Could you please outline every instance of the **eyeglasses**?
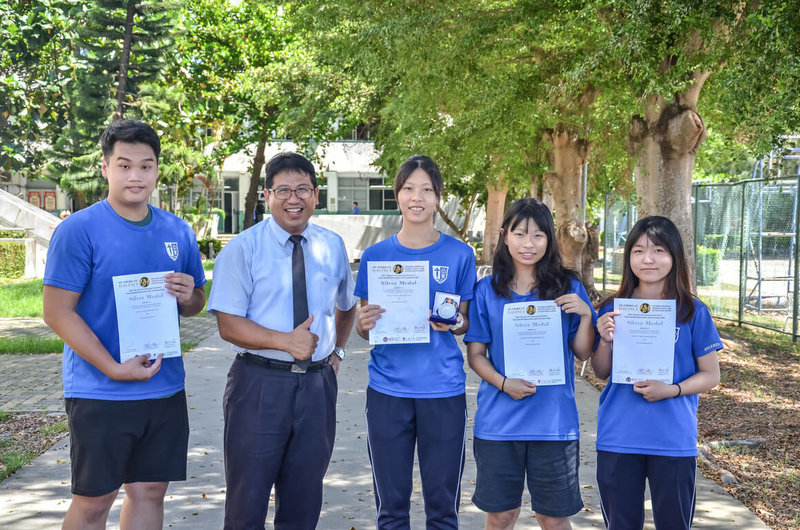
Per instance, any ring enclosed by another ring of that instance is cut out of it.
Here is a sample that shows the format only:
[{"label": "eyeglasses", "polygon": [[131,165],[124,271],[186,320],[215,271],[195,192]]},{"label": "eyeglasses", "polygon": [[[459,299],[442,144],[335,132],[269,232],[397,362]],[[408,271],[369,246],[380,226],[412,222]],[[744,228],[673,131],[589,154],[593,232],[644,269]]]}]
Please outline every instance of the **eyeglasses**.
[{"label": "eyeglasses", "polygon": [[306,200],[311,198],[314,190],[308,187],[301,187],[293,190],[293,189],[282,187],[283,188],[272,189],[268,189],[278,200],[288,200],[293,192],[297,198],[301,200]]}]

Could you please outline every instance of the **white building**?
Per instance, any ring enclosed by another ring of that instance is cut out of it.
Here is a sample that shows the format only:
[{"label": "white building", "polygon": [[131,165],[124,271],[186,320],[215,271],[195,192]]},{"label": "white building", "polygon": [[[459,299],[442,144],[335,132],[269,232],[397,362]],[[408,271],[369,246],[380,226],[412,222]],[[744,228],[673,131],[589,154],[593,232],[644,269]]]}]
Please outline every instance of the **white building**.
[{"label": "white building", "polygon": [[[341,141],[317,146],[314,155],[309,157],[314,164],[321,179],[319,201],[313,221],[335,231],[344,237],[351,260],[358,258],[366,247],[389,236],[399,230],[401,222],[394,195],[393,186],[387,183],[391,179],[372,164],[378,156],[372,141]],[[221,173],[223,187],[214,199],[213,206],[222,209],[226,215],[219,221],[215,233],[235,234],[243,230],[246,193],[249,187],[255,144],[225,160]],[[75,209],[72,200],[49,179],[30,180],[16,175],[9,180],[0,181],[0,189],[28,203],[57,217],[61,211]],[[275,141],[267,145],[265,156],[266,161],[279,152],[298,151],[298,146],[291,141]],[[482,211],[471,216],[469,232],[471,239],[481,240],[485,217]],[[14,226],[15,213],[21,206],[6,196],[7,206],[1,210],[6,213],[0,220],[0,226]],[[462,222],[463,216],[458,215],[458,201],[454,199],[443,206],[447,214],[457,224]],[[452,230],[437,216],[436,227],[446,233],[453,234]],[[199,181],[189,197],[193,203],[202,190]],[[161,205],[158,188],[149,201],[155,205]],[[360,215],[352,215],[354,201],[358,203]],[[263,169],[259,191],[263,189]],[[58,224],[56,219],[49,224]]]}]

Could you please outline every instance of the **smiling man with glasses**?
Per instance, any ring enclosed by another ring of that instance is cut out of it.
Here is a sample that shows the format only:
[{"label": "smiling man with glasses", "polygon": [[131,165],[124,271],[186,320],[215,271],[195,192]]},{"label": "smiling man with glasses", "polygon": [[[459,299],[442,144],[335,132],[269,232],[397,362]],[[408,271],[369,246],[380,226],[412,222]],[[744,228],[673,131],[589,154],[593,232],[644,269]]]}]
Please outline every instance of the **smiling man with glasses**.
[{"label": "smiling man with glasses", "polygon": [[216,259],[208,310],[216,315],[221,337],[232,344],[237,355],[230,370],[224,397],[224,444],[226,480],[225,529],[264,528],[271,488],[275,486],[276,505],[275,528],[315,529],[322,505],[322,481],[332,453],[335,433],[338,367],[355,317],[354,283],[342,237],[309,222],[319,198],[314,166],[297,153],[282,153],[272,158],[266,166],[265,198],[271,217],[234,237]]}]

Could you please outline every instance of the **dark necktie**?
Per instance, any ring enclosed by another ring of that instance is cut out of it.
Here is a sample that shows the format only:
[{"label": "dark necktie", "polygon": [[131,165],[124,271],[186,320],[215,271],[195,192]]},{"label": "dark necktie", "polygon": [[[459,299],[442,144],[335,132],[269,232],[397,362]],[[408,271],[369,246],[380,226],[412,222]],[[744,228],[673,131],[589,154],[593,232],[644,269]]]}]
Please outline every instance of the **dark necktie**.
[{"label": "dark necktie", "polygon": [[[303,236],[299,235],[293,235],[289,238],[294,246],[292,254],[292,273],[293,295],[293,306],[294,326],[295,328],[304,322],[309,317],[306,283],[304,260],[304,254],[302,246]],[[295,362],[302,367],[310,364],[310,360]]]},{"label": "dark necktie", "polygon": [[295,328],[305,321],[309,317],[308,308],[304,259],[304,254],[302,246],[303,236],[299,235],[293,235],[289,238],[294,246],[292,256],[293,307],[294,321]]}]

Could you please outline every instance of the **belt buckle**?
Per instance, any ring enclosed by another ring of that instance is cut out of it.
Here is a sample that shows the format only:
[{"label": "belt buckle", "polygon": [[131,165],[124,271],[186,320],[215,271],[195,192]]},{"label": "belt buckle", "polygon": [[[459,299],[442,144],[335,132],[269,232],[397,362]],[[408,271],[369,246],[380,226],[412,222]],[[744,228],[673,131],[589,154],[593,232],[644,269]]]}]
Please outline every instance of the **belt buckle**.
[{"label": "belt buckle", "polygon": [[292,373],[299,373],[303,374],[307,371],[306,367],[302,367],[300,366],[296,363],[292,363],[291,370]]}]

